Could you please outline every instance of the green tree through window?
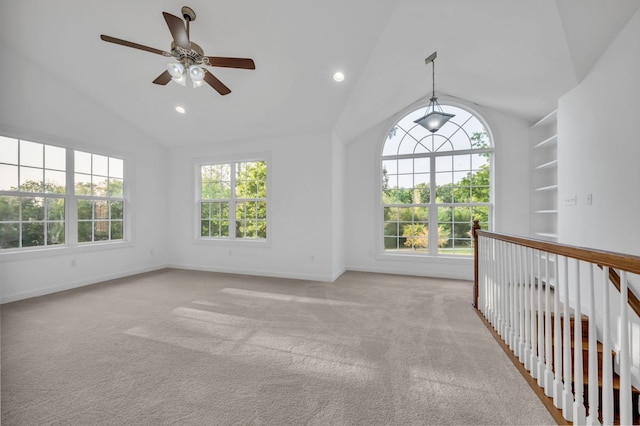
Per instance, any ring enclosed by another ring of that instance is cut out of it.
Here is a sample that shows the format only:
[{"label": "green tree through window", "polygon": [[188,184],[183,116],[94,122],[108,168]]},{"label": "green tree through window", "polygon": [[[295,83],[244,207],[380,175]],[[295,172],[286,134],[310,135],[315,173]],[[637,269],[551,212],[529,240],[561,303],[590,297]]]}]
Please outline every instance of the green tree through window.
[{"label": "green tree through window", "polygon": [[267,239],[267,165],[266,161],[253,161],[249,162],[241,162],[200,165],[200,237],[251,239]]}]

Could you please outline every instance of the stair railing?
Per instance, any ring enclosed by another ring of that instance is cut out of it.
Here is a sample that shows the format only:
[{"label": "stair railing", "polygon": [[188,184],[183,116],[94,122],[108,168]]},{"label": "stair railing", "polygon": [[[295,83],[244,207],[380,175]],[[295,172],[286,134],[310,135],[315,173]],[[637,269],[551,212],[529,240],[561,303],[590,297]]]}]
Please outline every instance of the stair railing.
[{"label": "stair railing", "polygon": [[[529,382],[539,395],[557,421],[566,420],[578,424],[632,424],[640,419],[637,392],[632,385],[631,375],[632,365],[640,372],[640,354],[632,358],[630,336],[630,314],[640,319],[640,302],[628,285],[629,279],[640,283],[640,257],[582,248],[481,230],[477,220],[473,228],[475,258],[473,304],[490,328],[512,352],[512,359],[519,362],[521,371],[529,375]],[[615,369],[620,380],[614,383]],[[586,333],[588,341],[583,347]],[[610,295],[610,289],[618,289]],[[617,370],[614,365],[614,350]]]}]

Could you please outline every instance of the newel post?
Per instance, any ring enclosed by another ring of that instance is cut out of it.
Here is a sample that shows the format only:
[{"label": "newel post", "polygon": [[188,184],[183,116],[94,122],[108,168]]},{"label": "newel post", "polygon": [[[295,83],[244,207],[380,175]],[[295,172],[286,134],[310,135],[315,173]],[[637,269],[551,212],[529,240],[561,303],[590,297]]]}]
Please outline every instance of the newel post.
[{"label": "newel post", "polygon": [[478,267],[479,261],[478,236],[477,232],[480,228],[479,220],[474,220],[472,230],[473,237],[474,257],[474,275],[473,296],[473,300],[472,304],[475,309],[478,309],[479,285],[479,271]]}]

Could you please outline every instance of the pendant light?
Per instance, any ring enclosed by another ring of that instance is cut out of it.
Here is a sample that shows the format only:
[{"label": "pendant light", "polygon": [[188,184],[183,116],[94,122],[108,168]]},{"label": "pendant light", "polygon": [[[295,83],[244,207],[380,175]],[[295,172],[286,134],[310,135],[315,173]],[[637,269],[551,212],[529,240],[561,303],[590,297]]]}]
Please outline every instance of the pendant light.
[{"label": "pendant light", "polygon": [[437,56],[437,52],[435,52],[425,59],[425,65],[432,64],[432,97],[430,98],[430,102],[427,108],[427,114],[420,118],[414,121],[414,123],[418,124],[430,131],[432,133],[436,132],[450,119],[456,115],[453,114],[445,113],[437,101],[437,97],[435,95],[435,60]]}]

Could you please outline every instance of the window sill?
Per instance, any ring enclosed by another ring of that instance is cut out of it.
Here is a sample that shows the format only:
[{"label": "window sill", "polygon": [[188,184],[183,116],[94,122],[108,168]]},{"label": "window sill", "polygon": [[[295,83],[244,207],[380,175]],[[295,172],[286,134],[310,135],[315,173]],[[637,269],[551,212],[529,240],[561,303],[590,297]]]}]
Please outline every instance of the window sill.
[{"label": "window sill", "polygon": [[397,253],[380,253],[376,258],[377,260],[388,261],[415,262],[413,263],[429,263],[452,264],[466,264],[474,262],[473,256],[449,256],[443,255],[435,256],[415,254]]},{"label": "window sill", "polygon": [[40,247],[17,249],[4,249],[4,251],[0,251],[0,263],[46,257],[83,254],[88,253],[109,250],[135,247],[131,241],[120,241],[116,242],[110,241],[109,242],[87,243],[71,246]]},{"label": "window sill", "polygon": [[239,238],[231,239],[224,238],[204,237],[199,238],[195,238],[192,242],[196,245],[218,245],[239,247],[271,248],[271,243],[269,239],[237,239]]}]

